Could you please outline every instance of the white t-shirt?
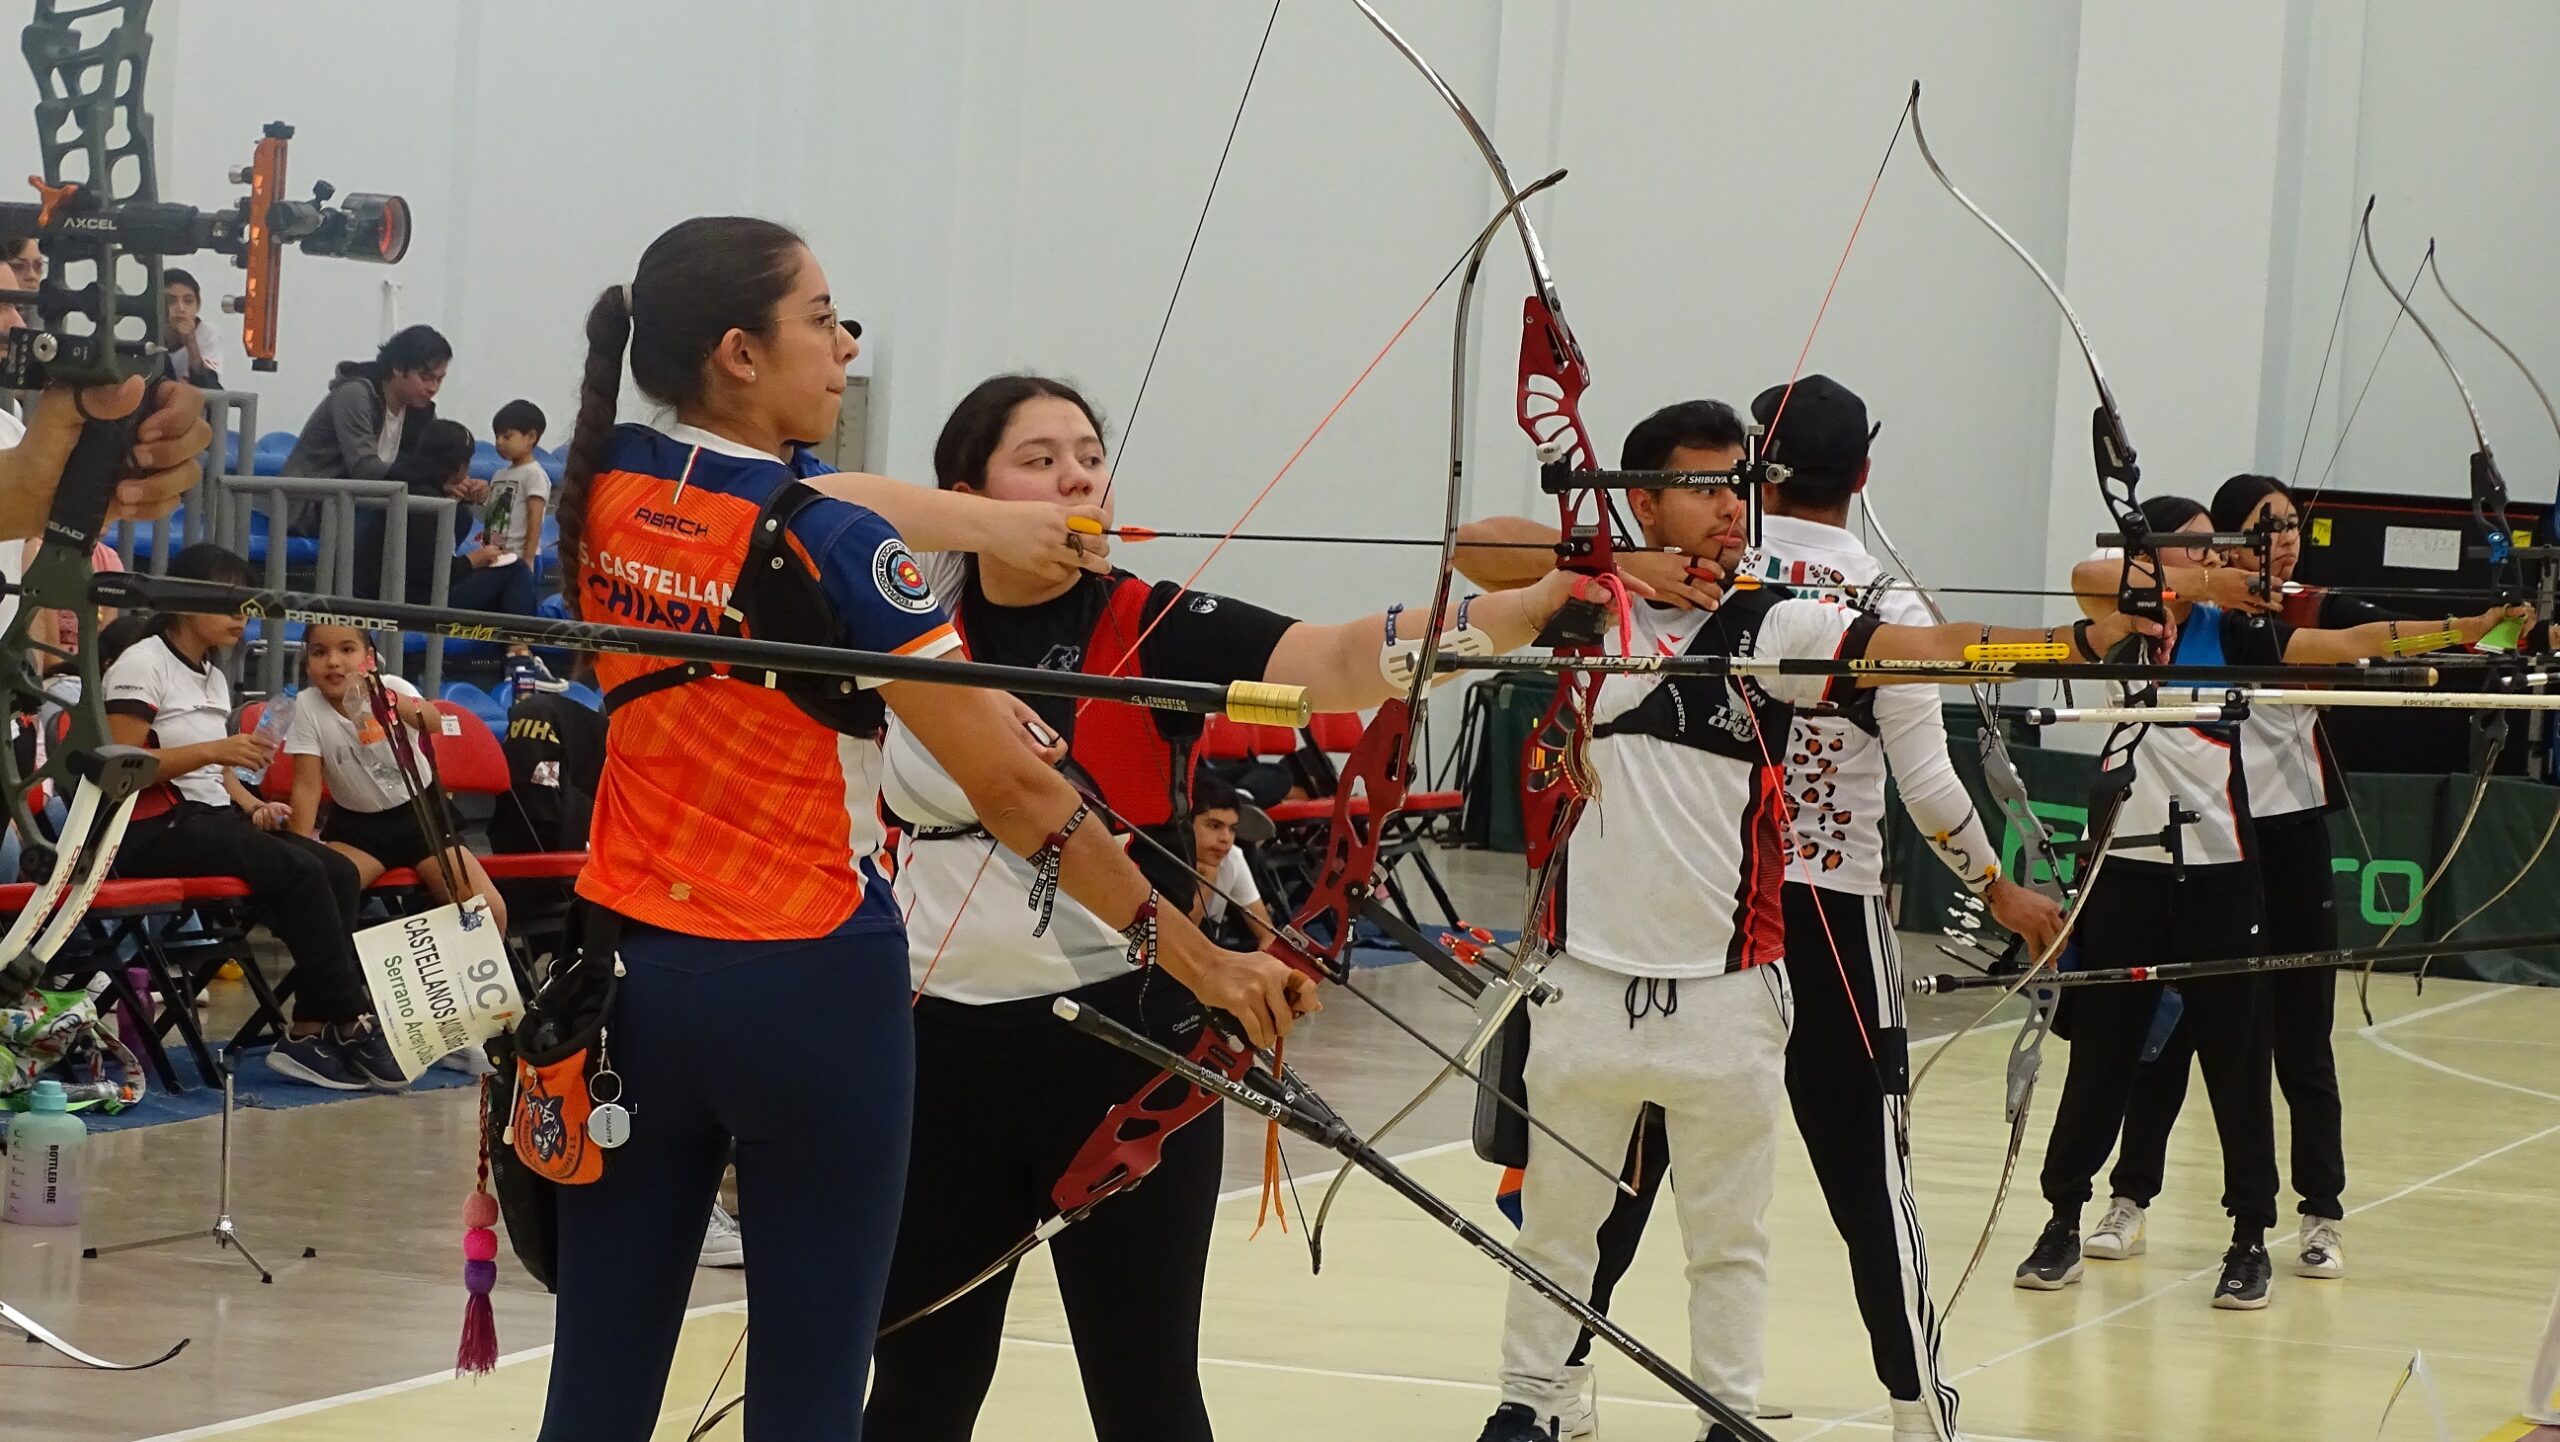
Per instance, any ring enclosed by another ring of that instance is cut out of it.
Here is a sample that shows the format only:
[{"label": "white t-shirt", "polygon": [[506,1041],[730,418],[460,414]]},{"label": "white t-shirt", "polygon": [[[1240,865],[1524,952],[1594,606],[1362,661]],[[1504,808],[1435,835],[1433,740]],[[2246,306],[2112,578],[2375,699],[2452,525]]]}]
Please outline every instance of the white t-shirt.
[{"label": "white t-shirt", "polygon": [[[410,793],[398,767],[398,757],[359,689],[350,689],[348,700],[359,714],[352,718],[313,687],[298,691],[282,749],[291,756],[319,758],[331,799],[340,809],[376,814],[408,803]],[[404,725],[399,728],[424,784],[432,781],[433,771],[417,731]],[[415,687],[399,677],[384,676],[384,686],[396,696],[413,701],[424,699]]]},{"label": "white t-shirt", "polygon": [[2330,773],[2316,736],[2319,708],[2304,706],[2255,706],[2242,723],[2242,760],[2254,815],[2261,823],[2323,810],[2334,804]]},{"label": "white t-shirt", "polygon": [[[1948,758],[1943,706],[1953,691],[1932,685],[1876,687],[1860,717],[1798,711],[1787,755],[1794,841],[1788,860],[1787,880],[1858,895],[1881,896],[1885,890],[1883,821],[1888,762],[1910,816],[1958,880],[1977,881],[1998,857],[1997,846]],[[1763,519],[1763,546],[1743,562],[1742,570],[1816,599],[1842,601],[1891,625],[1928,626],[1934,621],[1913,589],[1877,583],[1899,581],[1845,528],[1774,514]]]},{"label": "white t-shirt", "polygon": [[1233,844],[1221,861],[1208,889],[1203,890],[1205,918],[1212,923],[1222,920],[1228,909],[1228,898],[1247,905],[1260,901],[1260,895],[1245,857],[1243,843]]},{"label": "white t-shirt", "polygon": [[[1129,972],[1126,937],[1060,890],[1046,932],[1031,936],[1039,915],[1025,904],[1035,878],[1030,861],[989,838],[922,841],[902,830],[898,839],[893,891],[902,913],[915,919],[908,936],[913,983],[937,998],[976,1005],[1065,992]],[[893,812],[923,828],[974,826],[976,814],[967,797],[909,729],[892,719],[882,750],[880,797]],[[1107,825],[1097,813],[1081,823],[1088,828]]]},{"label": "white t-shirt", "polygon": [[[1693,978],[1781,960],[1784,944],[1781,891],[1788,848],[1780,816],[1782,778],[1770,772],[1788,743],[1793,707],[1820,705],[1831,685],[1825,677],[1791,677],[1739,682],[1751,704],[1735,699],[1725,679],[1704,676],[1612,675],[1601,686],[1586,758],[1596,779],[1592,799],[1569,840],[1557,930],[1571,955],[1606,970],[1632,976]],[[1840,604],[1738,587],[1714,614],[1636,604],[1631,654],[1834,658],[1856,639],[1860,613]],[[1844,683],[1839,696],[1853,705],[1864,701]]]},{"label": "white t-shirt", "polygon": [[[2123,862],[2157,865],[2211,866],[2236,864],[2252,860],[2255,807],[2247,749],[2252,738],[2247,726],[2225,722],[2202,725],[2153,725],[2134,754],[2134,780],[2115,830],[2114,854]],[[2274,619],[2227,613],[2208,603],[2196,603],[2180,624],[2174,660],[2182,664],[2280,664],[2292,628]],[[2160,686],[2158,700],[2165,706],[2214,704],[2222,694],[2220,686]],[[2133,838],[2167,839],[2172,804],[2186,820],[2175,828],[2180,851],[2174,854],[2161,844],[2126,845]],[[2121,696],[2125,687],[2110,685]]]},{"label": "white t-shirt", "polygon": [[197,366],[220,374],[225,364],[225,347],[219,330],[210,316],[200,314],[191,347]]},{"label": "white t-shirt", "polygon": [[[188,662],[171,648],[165,636],[156,634],[135,643],[119,657],[104,678],[107,712],[138,717],[150,724],[152,749],[167,750],[219,740],[232,734],[232,701],[226,675],[209,659],[200,666]],[[219,766],[207,765],[167,778],[184,799],[222,807],[231,804]]]},{"label": "white t-shirt", "polygon": [[551,486],[549,475],[537,461],[529,461],[502,469],[491,479],[484,529],[486,542],[529,561],[539,550],[540,538],[529,526],[528,504],[535,500],[544,501],[547,509]]}]

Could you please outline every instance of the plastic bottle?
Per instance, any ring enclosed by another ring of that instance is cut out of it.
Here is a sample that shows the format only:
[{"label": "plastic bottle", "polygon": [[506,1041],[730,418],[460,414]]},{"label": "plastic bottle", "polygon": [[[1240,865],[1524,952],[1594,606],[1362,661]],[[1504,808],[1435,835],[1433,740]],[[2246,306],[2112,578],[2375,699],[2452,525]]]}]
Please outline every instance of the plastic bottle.
[{"label": "plastic bottle", "polygon": [[5,1205],[0,1205],[0,1218],[15,1224],[41,1226],[74,1226],[79,1220],[87,1133],[84,1121],[67,1111],[67,1096],[60,1082],[48,1080],[37,1083],[31,1110],[17,1116],[10,1126]]},{"label": "plastic bottle", "polygon": [[[271,699],[263,709],[259,723],[253,734],[268,745],[271,757],[279,753],[291,724],[295,699],[292,694],[281,694]],[[239,768],[241,784],[254,793],[262,782],[267,768],[262,766],[254,770]]]}]

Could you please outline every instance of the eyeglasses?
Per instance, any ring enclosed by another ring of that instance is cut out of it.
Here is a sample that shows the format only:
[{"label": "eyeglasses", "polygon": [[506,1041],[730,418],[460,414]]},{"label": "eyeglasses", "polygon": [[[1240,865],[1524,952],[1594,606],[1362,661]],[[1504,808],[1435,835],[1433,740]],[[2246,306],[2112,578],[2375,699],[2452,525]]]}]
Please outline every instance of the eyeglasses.
[{"label": "eyeglasses", "polygon": [[842,318],[831,305],[797,315],[781,318],[788,320],[807,320],[820,322],[824,328],[831,329],[841,326],[850,338],[858,340],[864,332],[860,321]]}]

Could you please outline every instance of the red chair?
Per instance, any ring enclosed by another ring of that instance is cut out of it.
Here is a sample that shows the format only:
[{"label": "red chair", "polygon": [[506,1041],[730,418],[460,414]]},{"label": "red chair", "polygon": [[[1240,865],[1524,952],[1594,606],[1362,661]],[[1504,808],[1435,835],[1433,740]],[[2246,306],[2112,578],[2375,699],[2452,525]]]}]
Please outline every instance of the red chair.
[{"label": "red chair", "polygon": [[[1341,765],[1357,747],[1366,725],[1357,713],[1317,713],[1304,730],[1307,748],[1316,753],[1322,794],[1306,800],[1283,802],[1267,810],[1284,840],[1277,853],[1310,878],[1336,807]],[[1409,791],[1401,808],[1386,823],[1379,847],[1379,886],[1407,924],[1421,926],[1396,877],[1396,867],[1409,860],[1424,880],[1451,929],[1466,926],[1427,855],[1434,825],[1463,808],[1462,791]],[[1348,811],[1355,820],[1366,822],[1371,812],[1366,793],[1351,797]]]},{"label": "red chair", "polygon": [[[487,796],[504,805],[512,794],[512,781],[502,744],[484,720],[458,703],[441,700],[435,703],[448,720],[431,748],[446,787],[456,795]],[[574,879],[582,870],[589,853],[579,850],[484,855],[481,862],[493,880],[562,881]]]}]

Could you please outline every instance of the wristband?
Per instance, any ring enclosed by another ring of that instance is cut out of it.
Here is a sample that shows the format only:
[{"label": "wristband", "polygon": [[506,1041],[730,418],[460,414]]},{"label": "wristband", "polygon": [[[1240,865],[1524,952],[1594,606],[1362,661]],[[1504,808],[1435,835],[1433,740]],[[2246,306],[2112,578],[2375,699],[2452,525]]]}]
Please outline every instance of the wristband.
[{"label": "wristband", "polygon": [[1038,917],[1031,934],[1035,937],[1043,935],[1052,920],[1059,888],[1064,851],[1071,836],[1090,814],[1090,807],[1082,802],[1057,830],[1053,831],[1029,859],[1035,873],[1033,883],[1029,890],[1029,907]]},{"label": "wristband", "polygon": [[1133,968],[1143,968],[1151,964],[1155,956],[1158,940],[1159,897],[1151,888],[1149,893],[1128,925],[1122,928],[1120,934],[1130,942],[1124,960]]},{"label": "wristband", "polygon": [[2084,656],[2094,663],[2102,659],[2094,646],[2090,643],[2089,634],[2095,622],[2085,618],[2073,624],[2071,643],[2076,653]]}]

